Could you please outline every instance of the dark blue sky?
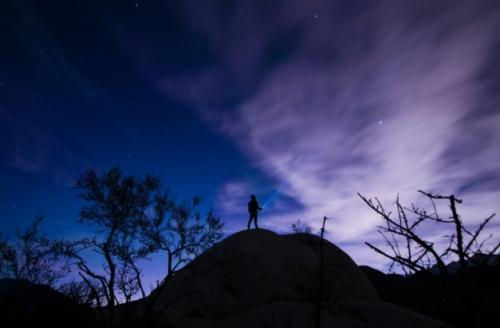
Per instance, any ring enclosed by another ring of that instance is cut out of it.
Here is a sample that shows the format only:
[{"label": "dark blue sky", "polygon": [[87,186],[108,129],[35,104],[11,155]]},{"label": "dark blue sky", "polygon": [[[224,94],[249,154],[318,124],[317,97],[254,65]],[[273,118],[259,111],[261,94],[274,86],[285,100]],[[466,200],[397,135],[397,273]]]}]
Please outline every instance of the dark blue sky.
[{"label": "dark blue sky", "polygon": [[45,212],[48,226],[59,231],[58,223],[75,221],[80,206],[73,186],[75,178],[88,168],[107,169],[119,164],[127,174],[142,175],[149,172],[158,175],[180,198],[200,193],[208,206],[213,206],[217,189],[229,180],[259,175],[232,142],[213,129],[189,106],[167,96],[156,88],[140,69],[136,57],[143,45],[154,52],[148,60],[159,72],[174,77],[210,64],[215,58],[201,36],[190,28],[177,5],[167,1],[143,3],[134,1],[96,2],[40,1],[2,1],[1,24],[0,127],[0,203],[1,231],[10,231],[31,221],[37,212]]},{"label": "dark blue sky", "polygon": [[[390,206],[398,193],[405,204],[421,202],[416,189],[445,194],[455,193],[465,200],[460,209],[467,225],[500,210],[500,91],[500,37],[500,3],[496,0],[319,1],[35,1],[7,0],[0,3],[0,229],[9,233],[31,221],[37,212],[46,213],[46,231],[52,234],[77,235],[81,232],[75,223],[81,205],[72,186],[76,178],[87,168],[108,169],[119,164],[128,175],[156,174],[180,198],[201,194],[207,207],[214,207],[232,232],[245,226],[248,195],[255,192],[262,203],[274,195],[273,201],[262,215],[262,227],[282,232],[287,230],[298,218],[318,228],[324,215],[331,217],[327,229],[330,239],[343,247],[356,261],[377,266],[384,264],[362,245],[365,240],[380,241],[375,229],[379,222],[355,194],[361,192]],[[421,233],[431,239],[442,233],[428,229]],[[499,236],[500,226],[495,222],[488,231]]]}]

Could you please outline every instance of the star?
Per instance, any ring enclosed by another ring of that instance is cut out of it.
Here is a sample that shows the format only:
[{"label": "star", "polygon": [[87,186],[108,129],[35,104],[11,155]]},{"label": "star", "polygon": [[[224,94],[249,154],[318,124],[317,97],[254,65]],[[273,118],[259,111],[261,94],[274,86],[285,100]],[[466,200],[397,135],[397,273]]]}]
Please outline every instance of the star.
[{"label": "star", "polygon": [[379,120],[378,123],[379,125],[383,125],[381,124],[385,123],[381,120]]},{"label": "star", "polygon": [[315,14],[314,17],[316,19],[317,19],[321,16],[319,14]]},{"label": "star", "polygon": [[13,209],[16,209],[17,207],[16,203],[15,205],[14,203],[12,206]]}]

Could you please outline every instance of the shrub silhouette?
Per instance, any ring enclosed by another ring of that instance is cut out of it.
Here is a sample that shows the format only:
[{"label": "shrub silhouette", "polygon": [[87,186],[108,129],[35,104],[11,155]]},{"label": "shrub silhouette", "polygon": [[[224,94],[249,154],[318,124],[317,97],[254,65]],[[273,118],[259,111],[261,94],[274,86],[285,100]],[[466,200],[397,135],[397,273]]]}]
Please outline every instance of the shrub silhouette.
[{"label": "shrub silhouette", "polygon": [[61,257],[53,252],[51,246],[49,238],[41,233],[40,228],[44,217],[39,214],[27,229],[17,231],[15,241],[9,241],[6,236],[0,235],[0,278],[9,278],[19,280],[25,280],[35,284],[49,285],[54,288],[58,281],[69,273],[69,267],[61,262]]}]

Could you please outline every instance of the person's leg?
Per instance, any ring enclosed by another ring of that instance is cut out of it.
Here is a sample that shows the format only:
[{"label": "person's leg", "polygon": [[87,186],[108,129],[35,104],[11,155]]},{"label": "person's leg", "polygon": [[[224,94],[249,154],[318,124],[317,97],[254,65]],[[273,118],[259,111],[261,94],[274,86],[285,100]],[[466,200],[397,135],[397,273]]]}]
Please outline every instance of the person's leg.
[{"label": "person's leg", "polygon": [[257,213],[254,218],[255,222],[255,226],[257,230],[258,228],[257,221],[258,215]]},{"label": "person's leg", "polygon": [[250,227],[252,219],[252,215],[250,215],[248,223],[247,230],[250,230]]}]

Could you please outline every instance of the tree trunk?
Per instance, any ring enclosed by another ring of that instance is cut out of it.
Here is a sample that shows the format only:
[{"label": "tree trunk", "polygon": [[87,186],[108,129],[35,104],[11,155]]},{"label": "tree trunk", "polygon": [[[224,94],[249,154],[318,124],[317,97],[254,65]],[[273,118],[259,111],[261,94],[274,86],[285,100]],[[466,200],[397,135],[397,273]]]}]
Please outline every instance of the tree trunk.
[{"label": "tree trunk", "polygon": [[316,328],[321,328],[321,312],[323,303],[324,295],[324,239],[325,223],[328,217],[324,217],[320,235],[320,259],[319,280],[319,284],[318,297],[316,307]]}]

